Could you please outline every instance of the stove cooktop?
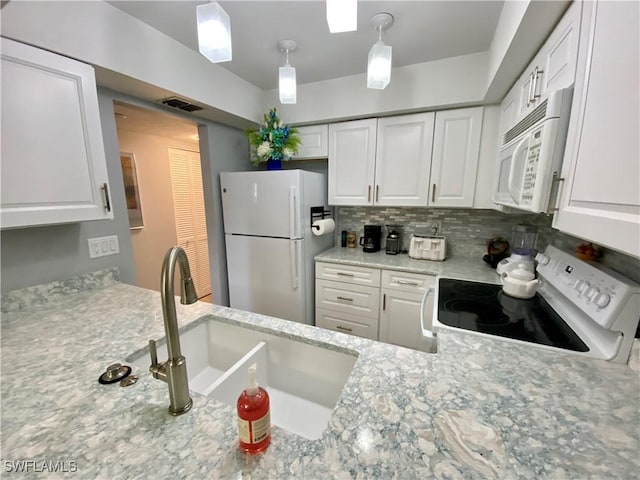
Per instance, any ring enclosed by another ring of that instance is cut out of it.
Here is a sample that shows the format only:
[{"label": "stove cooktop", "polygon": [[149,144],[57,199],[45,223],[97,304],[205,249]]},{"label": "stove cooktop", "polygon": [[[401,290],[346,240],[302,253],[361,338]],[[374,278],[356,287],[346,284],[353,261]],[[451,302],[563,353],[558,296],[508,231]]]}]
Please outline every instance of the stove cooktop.
[{"label": "stove cooktop", "polygon": [[530,299],[519,299],[505,294],[499,285],[444,278],[439,280],[438,309],[438,321],[445,325],[475,332],[498,336],[580,352],[588,352],[589,348],[539,294]]}]

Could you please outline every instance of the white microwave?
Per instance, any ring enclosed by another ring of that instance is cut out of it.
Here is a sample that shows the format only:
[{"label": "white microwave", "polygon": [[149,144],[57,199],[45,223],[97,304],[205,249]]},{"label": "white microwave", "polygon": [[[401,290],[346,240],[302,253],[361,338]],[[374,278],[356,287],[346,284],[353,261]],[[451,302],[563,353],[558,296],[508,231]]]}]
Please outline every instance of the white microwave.
[{"label": "white microwave", "polygon": [[533,111],[504,134],[500,152],[493,200],[496,204],[536,213],[551,213],[551,198],[553,183],[558,181],[564,153],[573,89],[565,88],[554,92]]}]

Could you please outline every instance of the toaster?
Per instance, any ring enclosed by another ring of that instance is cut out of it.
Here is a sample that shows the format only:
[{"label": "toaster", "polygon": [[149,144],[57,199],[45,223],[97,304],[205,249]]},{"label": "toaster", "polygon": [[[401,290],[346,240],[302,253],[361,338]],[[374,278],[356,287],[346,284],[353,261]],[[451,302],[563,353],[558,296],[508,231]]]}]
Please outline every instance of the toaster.
[{"label": "toaster", "polygon": [[440,261],[445,260],[446,241],[446,237],[442,236],[433,236],[411,235],[409,254],[410,258]]}]

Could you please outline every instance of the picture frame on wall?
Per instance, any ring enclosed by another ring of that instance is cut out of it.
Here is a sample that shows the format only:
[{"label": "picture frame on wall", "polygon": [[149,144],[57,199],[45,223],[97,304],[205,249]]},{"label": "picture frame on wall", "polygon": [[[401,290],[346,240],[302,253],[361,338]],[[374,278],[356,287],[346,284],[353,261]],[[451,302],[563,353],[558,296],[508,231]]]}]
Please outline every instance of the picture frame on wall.
[{"label": "picture frame on wall", "polygon": [[120,157],[123,176],[124,188],[129,220],[130,229],[142,229],[144,225],[143,222],[142,208],[139,191],[135,156],[133,153],[121,152]]}]

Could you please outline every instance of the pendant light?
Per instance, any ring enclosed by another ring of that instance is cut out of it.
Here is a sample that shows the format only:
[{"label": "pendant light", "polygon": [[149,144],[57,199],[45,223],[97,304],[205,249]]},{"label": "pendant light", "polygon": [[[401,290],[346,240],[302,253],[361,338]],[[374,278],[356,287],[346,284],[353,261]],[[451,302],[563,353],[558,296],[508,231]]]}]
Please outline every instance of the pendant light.
[{"label": "pendant light", "polygon": [[296,46],[296,42],[289,40],[280,40],[277,45],[280,51],[285,52],[285,65],[279,68],[279,96],[281,104],[296,104],[296,92],[297,88],[296,81],[296,69],[289,64],[289,52],[295,50]]},{"label": "pendant light", "polygon": [[326,0],[326,13],[329,29],[331,33],[348,32],[357,30],[357,0]]},{"label": "pendant light", "polygon": [[369,53],[368,58],[367,81],[367,87],[371,89],[383,89],[390,83],[392,56],[392,47],[385,45],[382,39],[382,31],[392,26],[394,22],[394,18],[391,14],[385,13],[378,13],[371,18],[371,24],[379,33],[378,41],[374,44]]},{"label": "pendant light", "polygon": [[229,16],[219,4],[220,3],[214,1],[206,4],[196,6],[198,41],[200,53],[213,63],[232,61],[231,29]]}]

